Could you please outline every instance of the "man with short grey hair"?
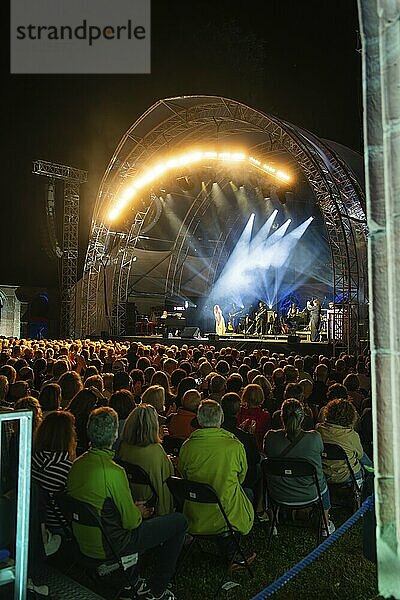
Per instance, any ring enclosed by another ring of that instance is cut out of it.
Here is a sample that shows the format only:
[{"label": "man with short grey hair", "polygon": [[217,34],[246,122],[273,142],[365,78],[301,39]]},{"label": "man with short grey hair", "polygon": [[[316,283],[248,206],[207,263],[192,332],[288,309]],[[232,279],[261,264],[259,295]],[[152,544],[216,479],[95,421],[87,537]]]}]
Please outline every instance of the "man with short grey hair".
[{"label": "man with short grey hair", "polygon": [[[247,534],[251,530],[254,519],[254,512],[252,504],[242,487],[248,468],[245,450],[243,444],[231,433],[221,428],[223,420],[223,411],[221,405],[213,400],[205,400],[200,403],[197,413],[197,418],[200,428],[194,431],[186,442],[182,446],[179,454],[178,467],[180,472],[184,478],[193,481],[209,484],[216,492],[234,529],[241,534]],[[184,513],[189,522],[189,532],[199,534],[217,534],[226,532],[226,524],[220,510],[217,505],[185,502]],[[245,567],[243,559],[232,552],[232,546],[227,544],[224,548],[229,555],[231,570]],[[246,559],[250,562],[255,559],[255,554],[249,552]]]},{"label": "man with short grey hair", "polygon": [[[137,568],[133,568],[132,589],[128,589],[118,598],[130,600],[139,596],[144,600],[174,600],[175,596],[167,587],[174,573],[177,559],[181,550],[187,526],[186,518],[178,512],[146,520],[151,514],[150,509],[142,502],[134,502],[126,474],[124,469],[113,461],[114,455],[112,448],[118,433],[118,415],[111,407],[102,407],[93,411],[89,416],[87,427],[90,449],[78,458],[73,464],[68,475],[67,492],[72,497],[92,505],[97,511],[115,547],[119,549],[121,556],[139,555],[151,548],[155,549],[154,562],[157,566],[149,586],[144,580],[139,578]],[[113,557],[108,554],[108,550],[104,545],[100,529],[90,528],[74,523],[73,529],[81,551],[87,557],[106,560]]]}]

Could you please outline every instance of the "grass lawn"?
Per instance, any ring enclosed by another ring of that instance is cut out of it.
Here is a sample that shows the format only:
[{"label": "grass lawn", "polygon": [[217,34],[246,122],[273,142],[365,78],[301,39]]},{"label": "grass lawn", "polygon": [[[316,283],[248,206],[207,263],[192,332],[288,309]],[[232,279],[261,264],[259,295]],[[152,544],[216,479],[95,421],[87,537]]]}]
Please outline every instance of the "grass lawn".
[{"label": "grass lawn", "polygon": [[[184,562],[172,587],[179,600],[212,600],[224,582],[233,581],[241,584],[226,593],[220,593],[219,598],[225,597],[231,600],[249,600],[265,587],[283,574],[315,548],[315,531],[305,527],[278,525],[278,536],[273,538],[270,550],[266,549],[268,530],[268,523],[254,527],[248,538],[249,546],[257,552],[257,558],[252,564],[254,578],[250,578],[245,570],[229,574],[226,569],[226,564],[220,556],[213,557],[200,552],[195,546]],[[316,561],[273,596],[273,600],[371,600],[377,596],[376,567],[362,555],[362,519]],[[104,582],[99,586],[82,574],[79,570],[72,568],[68,574],[107,599],[113,597],[112,591]],[[151,560],[151,553],[143,556],[142,575],[148,577],[151,570],[158,567]],[[347,517],[343,510],[332,510],[332,517],[338,527]],[[70,558],[58,555],[56,562],[63,572],[70,565]],[[210,544],[209,551],[217,554],[215,546]]]},{"label": "grass lawn", "polygon": [[[278,536],[273,538],[270,550],[266,551],[266,538],[268,531],[267,525],[256,526],[248,537],[250,545],[257,553],[257,557],[253,564],[254,578],[250,579],[246,572],[242,571],[227,575],[222,562],[207,556],[195,549],[184,564],[174,587],[179,600],[205,600],[214,597],[220,583],[231,580],[240,583],[240,587],[233,588],[226,596],[233,600],[248,600],[304,557],[315,547],[315,533],[310,529],[279,526]],[[276,600],[308,600],[312,597],[316,600],[370,600],[377,595],[376,574],[376,567],[362,555],[362,524],[359,522],[316,561],[272,597]],[[336,515],[333,510],[333,517],[336,524],[343,522],[347,516]]]}]

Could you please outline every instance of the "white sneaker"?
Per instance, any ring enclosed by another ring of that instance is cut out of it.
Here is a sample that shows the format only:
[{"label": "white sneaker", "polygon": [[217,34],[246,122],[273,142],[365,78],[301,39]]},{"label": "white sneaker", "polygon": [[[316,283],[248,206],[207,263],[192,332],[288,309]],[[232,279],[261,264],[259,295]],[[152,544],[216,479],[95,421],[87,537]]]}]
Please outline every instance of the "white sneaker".
[{"label": "white sneaker", "polygon": [[51,532],[47,532],[47,541],[44,545],[45,553],[47,557],[56,553],[60,547],[61,543],[61,536],[57,534],[52,534]]},{"label": "white sneaker", "polygon": [[323,527],[322,533],[322,537],[328,537],[328,535],[331,535],[335,530],[336,529],[334,523],[330,520],[329,519],[328,526],[328,533],[326,530],[324,526]]}]

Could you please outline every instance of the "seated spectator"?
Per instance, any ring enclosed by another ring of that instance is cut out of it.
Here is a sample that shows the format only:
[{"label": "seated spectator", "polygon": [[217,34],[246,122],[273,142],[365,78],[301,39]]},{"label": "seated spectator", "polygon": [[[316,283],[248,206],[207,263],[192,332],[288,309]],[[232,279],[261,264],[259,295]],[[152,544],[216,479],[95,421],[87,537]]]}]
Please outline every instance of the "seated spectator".
[{"label": "seated spectator", "polygon": [[[283,402],[281,410],[282,429],[268,431],[264,440],[264,452],[268,458],[279,458],[282,453],[286,451],[285,458],[290,459],[304,459],[311,463],[316,469],[318,479],[322,497],[322,501],[328,526],[329,534],[334,533],[335,527],[329,518],[330,502],[329,492],[322,467],[322,460],[323,442],[320,434],[315,431],[304,431],[302,425],[304,418],[304,411],[300,402],[295,399],[287,399]],[[306,504],[317,500],[314,481],[310,477],[294,478],[283,478],[271,475],[269,484],[275,497],[280,498],[286,503],[299,504]],[[327,531],[323,531],[323,535],[327,535]]]},{"label": "seated spectator", "polygon": [[225,378],[229,376],[230,371],[230,367],[229,363],[225,360],[219,360],[216,365],[215,370],[218,374],[223,376]]},{"label": "seated spectator", "polygon": [[145,387],[147,387],[150,385],[151,385],[152,378],[156,370],[154,367],[155,366],[150,366],[146,368],[144,372],[145,383]]},{"label": "seated spectator", "polygon": [[314,404],[318,409],[319,409],[327,403],[327,392],[328,388],[327,384],[329,372],[328,367],[324,364],[320,362],[315,369],[314,374],[314,388],[310,403]]},{"label": "seated spectator", "polygon": [[170,381],[171,389],[172,393],[176,396],[178,389],[179,384],[185,377],[186,379],[186,372],[182,369],[175,369],[170,376]]},{"label": "seated spectator", "polygon": [[140,404],[141,396],[145,386],[145,382],[144,373],[139,369],[133,369],[130,373],[132,394],[133,393],[136,404]]},{"label": "seated spectator", "polygon": [[192,389],[196,389],[196,380],[192,377],[185,377],[179,382],[177,392],[175,399],[175,402],[172,409],[176,412],[178,408],[182,406],[182,402],[183,396],[185,392]]},{"label": "seated spectator", "polygon": [[263,375],[258,375],[254,378],[252,383],[260,386],[263,390],[264,398],[263,408],[269,411],[273,407],[272,392],[272,387],[270,383],[267,378]]},{"label": "seated spectator", "polygon": [[113,381],[114,375],[115,374],[107,372],[103,374],[104,389],[103,394],[106,399],[110,398],[113,392]]},{"label": "seated spectator", "polygon": [[149,404],[154,407],[158,415],[159,424],[161,425],[165,424],[166,420],[165,414],[165,392],[163,387],[159,385],[153,385],[145,389],[141,397],[141,404]]},{"label": "seated spectator", "polygon": [[223,429],[233,433],[238,440],[243,444],[246,454],[248,469],[242,485],[245,490],[249,488],[254,491],[259,478],[259,474],[258,470],[260,461],[260,453],[257,446],[255,436],[241,429],[237,425],[237,418],[240,408],[241,399],[237,393],[230,392],[225,394],[222,398],[221,403],[224,415],[224,419],[222,425]]},{"label": "seated spectator", "polygon": [[272,376],[272,395],[274,407],[275,410],[280,408],[284,398],[284,394],[286,385],[285,380],[285,374],[282,368],[274,369]]},{"label": "seated spectator", "polygon": [[253,384],[248,384],[244,389],[242,393],[241,400],[242,404],[237,417],[237,423],[240,428],[255,435],[258,448],[262,448],[263,439],[266,432],[270,427],[271,423],[271,418],[269,412],[262,408],[264,403],[264,394],[262,389],[259,385]]},{"label": "seated spectator", "polygon": [[[221,428],[223,417],[223,410],[219,403],[212,400],[203,400],[199,406],[197,417],[200,428],[192,433],[189,439],[185,441],[179,453],[178,467],[181,474],[186,479],[211,485],[218,495],[234,530],[243,535],[248,534],[252,527],[254,519],[254,511],[250,500],[245,493],[242,487],[247,471],[247,460],[243,445],[233,434]],[[184,513],[189,522],[189,531],[201,534],[216,534],[226,531],[226,524],[217,505],[185,502]],[[229,556],[232,569],[240,568],[244,566],[243,560],[232,552],[229,538],[222,538],[226,545],[225,549]],[[255,558],[255,553],[248,554],[249,563]]]},{"label": "seated spectator", "polygon": [[83,389],[83,383],[80,375],[74,371],[69,371],[64,373],[59,377],[58,382],[61,388],[61,407],[64,409],[69,406],[70,402],[76,395],[79,391]]},{"label": "seated spectator", "polygon": [[0,408],[10,408],[10,404],[7,401],[8,392],[9,388],[9,384],[6,376],[4,375],[0,375]]},{"label": "seated spectator", "polygon": [[173,404],[175,400],[175,396],[173,394],[171,390],[169,381],[168,377],[166,373],[162,371],[156,371],[153,375],[151,379],[151,385],[160,385],[164,388],[165,398],[165,402],[166,412],[168,413],[169,409]]},{"label": "seated spectator", "polygon": [[113,384],[113,388],[114,392],[122,389],[126,389],[131,390],[132,386],[132,380],[130,376],[126,371],[122,370],[114,373]]},{"label": "seated spectator", "polygon": [[[32,477],[49,496],[49,500],[53,497],[54,493],[65,490],[68,473],[75,459],[76,441],[76,434],[74,424],[74,418],[71,413],[63,411],[54,411],[48,413],[39,425],[36,431],[34,441],[34,450],[32,458]],[[63,528],[63,519],[59,511],[48,501],[46,505],[45,515],[42,522],[49,531],[55,533],[60,533]]]},{"label": "seated spectator", "polygon": [[[143,517],[149,516],[149,510],[142,502],[134,503],[125,470],[114,462],[111,448],[117,434],[118,424],[117,414],[109,406],[98,409],[91,414],[88,423],[88,436],[91,446],[90,450],[75,461],[68,475],[67,491],[73,498],[92,504],[104,522],[104,526],[122,556],[128,556],[134,553],[142,554],[152,548],[157,548],[152,557],[152,562],[157,566],[150,582],[150,589],[146,588],[146,582],[140,579],[136,565],[132,573],[132,598],[139,592],[143,600],[174,600],[175,596],[167,587],[173,576],[177,559],[182,547],[187,524],[182,514],[175,513],[143,521]],[[88,535],[85,527],[75,523],[73,527],[81,552],[87,556],[97,559],[111,558],[103,544],[102,535]]]},{"label": "seated spectator", "polygon": [[[125,423],[118,453],[119,458],[124,461],[142,467],[149,476],[158,496],[158,501],[155,511],[155,515],[164,515],[173,512],[173,499],[165,482],[168,477],[174,474],[172,462],[165,452],[160,442],[158,418],[155,408],[151,405],[143,403],[132,410]],[[147,502],[151,495],[150,487],[137,484],[132,484],[132,496],[137,500]]]},{"label": "seated spectator", "polygon": [[0,369],[0,375],[4,375],[7,379],[9,386],[11,386],[16,381],[17,375],[16,371],[13,366],[7,364],[7,365],[2,366]]},{"label": "seated spectator", "polygon": [[243,380],[240,374],[238,373],[233,373],[227,378],[226,383],[226,387],[227,393],[231,392],[233,393],[240,394],[243,388]]},{"label": "seated spectator", "polygon": [[308,379],[312,382],[312,375],[305,371],[304,366],[304,362],[303,358],[299,357],[297,357],[294,361],[294,367],[296,367],[298,371],[298,378],[299,382],[301,380]]},{"label": "seated spectator", "polygon": [[299,380],[299,372],[297,368],[291,365],[285,365],[283,369],[284,374],[285,378],[285,384],[292,383],[297,383]]},{"label": "seated spectator", "polygon": [[118,416],[118,437],[114,444],[113,448],[118,449],[123,429],[125,422],[129,415],[136,406],[134,398],[132,393],[128,390],[119,390],[113,393],[109,401],[109,406],[114,409]]},{"label": "seated spectator", "polygon": [[345,377],[343,383],[348,393],[348,399],[352,402],[356,409],[359,415],[361,414],[362,410],[362,404],[364,399],[362,395],[359,390],[360,389],[360,385],[358,377],[355,373],[351,373]]},{"label": "seated spectator", "polygon": [[72,413],[75,418],[75,426],[77,437],[77,442],[76,455],[79,456],[88,449],[87,426],[88,418],[90,414],[98,405],[98,395],[95,393],[94,388],[88,389],[85,388],[78,392],[69,405],[67,410]]},{"label": "seated spectator", "polygon": [[356,369],[356,373],[358,377],[360,386],[360,390],[362,390],[368,395],[371,390],[371,380],[370,376],[367,372],[365,361],[360,357],[357,362]]},{"label": "seated spectator", "polygon": [[85,380],[84,387],[89,389],[89,388],[93,387],[97,389],[103,396],[104,394],[104,383],[103,379],[101,375],[92,375],[92,376],[86,379]]},{"label": "seated spectator", "polygon": [[[338,445],[345,451],[347,455],[356,478],[360,485],[363,479],[362,464],[372,465],[372,463],[365,454],[358,434],[354,429],[357,419],[357,412],[354,406],[349,400],[341,399],[331,400],[326,406],[324,422],[317,424],[317,430],[321,435],[323,442]],[[323,459],[323,468],[328,482],[339,484],[350,482],[351,478],[346,462],[343,460],[331,460]]]},{"label": "seated spectator", "polygon": [[176,413],[172,413],[168,416],[166,424],[168,428],[169,434],[172,438],[173,437],[185,440],[189,437],[194,429],[191,422],[196,418],[198,407],[201,401],[201,395],[198,391],[193,389],[185,392],[182,401],[182,406],[178,409]]},{"label": "seated spectator", "polygon": [[12,405],[22,398],[28,396],[30,392],[30,388],[28,382],[24,381],[17,381],[9,386],[8,400]]},{"label": "seated spectator", "polygon": [[305,409],[305,413],[310,415],[313,419],[317,418],[318,414],[317,410],[314,405],[309,402],[311,398],[313,393],[313,384],[312,380],[307,378],[308,379],[303,379],[299,381],[299,385],[300,385],[303,391],[303,397],[302,401],[304,409]]},{"label": "seated spectator", "polygon": [[40,392],[38,400],[42,410],[44,418],[50,411],[56,411],[60,410],[61,406],[61,388],[59,384],[55,383],[50,383],[45,385],[44,385]]},{"label": "seated spectator", "polygon": [[220,402],[222,397],[226,392],[226,379],[222,375],[216,374],[210,378],[208,398]]}]

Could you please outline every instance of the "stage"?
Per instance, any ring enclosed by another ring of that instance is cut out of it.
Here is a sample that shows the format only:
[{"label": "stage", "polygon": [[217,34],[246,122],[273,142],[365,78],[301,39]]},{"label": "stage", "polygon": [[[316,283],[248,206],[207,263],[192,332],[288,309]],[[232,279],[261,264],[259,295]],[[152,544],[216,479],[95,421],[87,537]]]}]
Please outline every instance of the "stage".
[{"label": "stage", "polygon": [[263,336],[234,334],[225,335],[217,337],[215,333],[205,334],[203,336],[194,338],[182,337],[170,337],[166,338],[160,335],[136,336],[121,336],[113,339],[135,342],[139,342],[145,345],[163,344],[168,345],[175,345],[179,347],[185,344],[192,346],[206,345],[215,347],[218,350],[222,348],[229,347],[236,348],[247,352],[257,349],[264,348],[276,353],[288,355],[291,352],[301,355],[305,355],[322,354],[326,356],[332,356],[333,352],[333,344],[327,341],[315,342],[309,341],[303,331],[303,339],[299,335],[295,336],[281,335],[267,335]]}]

